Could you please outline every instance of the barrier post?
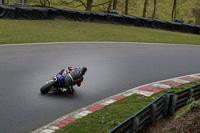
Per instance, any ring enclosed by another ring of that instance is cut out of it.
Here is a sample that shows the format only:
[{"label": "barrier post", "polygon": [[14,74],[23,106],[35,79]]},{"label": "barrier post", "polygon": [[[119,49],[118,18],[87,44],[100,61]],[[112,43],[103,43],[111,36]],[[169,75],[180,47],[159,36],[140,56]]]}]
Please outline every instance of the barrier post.
[{"label": "barrier post", "polygon": [[150,115],[151,117],[150,116],[150,120],[153,124],[155,121],[156,113],[157,105],[158,104],[154,103],[153,102]]},{"label": "barrier post", "polygon": [[172,98],[171,109],[170,111],[172,114],[175,113],[176,107],[177,97],[178,96],[174,94]]},{"label": "barrier post", "polygon": [[169,102],[170,98],[170,94],[166,94],[165,97],[164,104],[165,102],[164,107],[163,115],[165,116],[168,114]]},{"label": "barrier post", "polygon": [[193,94],[193,88],[190,88],[189,91],[189,98],[192,98]]},{"label": "barrier post", "polygon": [[139,120],[139,119],[136,115],[133,120],[132,131],[133,129],[132,133],[137,133],[138,132]]},{"label": "barrier post", "polygon": [[2,2],[2,0],[0,0],[0,5],[4,4]]}]

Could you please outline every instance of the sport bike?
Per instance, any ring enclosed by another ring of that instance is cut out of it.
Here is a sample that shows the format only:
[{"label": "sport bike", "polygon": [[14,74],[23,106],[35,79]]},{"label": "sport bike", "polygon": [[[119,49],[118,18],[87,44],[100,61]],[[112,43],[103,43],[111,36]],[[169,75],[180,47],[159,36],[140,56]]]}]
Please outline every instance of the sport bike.
[{"label": "sport bike", "polygon": [[[46,82],[46,84],[41,87],[40,91],[42,94],[46,94],[50,91],[64,92],[68,93],[68,88],[63,88],[64,86],[64,76],[59,74],[56,74],[52,79]],[[71,85],[70,87],[72,87]]]}]

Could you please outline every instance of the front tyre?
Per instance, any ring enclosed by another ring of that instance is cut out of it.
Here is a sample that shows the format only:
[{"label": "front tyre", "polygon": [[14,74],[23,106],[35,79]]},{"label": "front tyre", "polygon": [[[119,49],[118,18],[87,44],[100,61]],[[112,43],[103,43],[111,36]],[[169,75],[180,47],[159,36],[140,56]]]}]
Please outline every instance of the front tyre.
[{"label": "front tyre", "polygon": [[52,88],[56,85],[56,81],[52,80],[50,81],[44,85],[42,86],[40,90],[41,94],[47,94],[50,90]]}]

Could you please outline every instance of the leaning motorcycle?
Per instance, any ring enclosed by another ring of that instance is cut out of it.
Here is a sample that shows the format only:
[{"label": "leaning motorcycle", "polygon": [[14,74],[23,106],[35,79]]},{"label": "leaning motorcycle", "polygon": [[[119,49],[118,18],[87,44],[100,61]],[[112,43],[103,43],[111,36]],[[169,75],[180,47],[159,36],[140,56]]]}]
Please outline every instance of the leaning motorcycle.
[{"label": "leaning motorcycle", "polygon": [[41,94],[46,94],[51,91],[66,92],[68,92],[67,90],[69,89],[67,88],[68,89],[62,87],[64,87],[64,76],[59,74],[58,74],[56,75],[52,78],[52,79],[47,82],[46,83],[46,84],[42,86],[40,90]]}]

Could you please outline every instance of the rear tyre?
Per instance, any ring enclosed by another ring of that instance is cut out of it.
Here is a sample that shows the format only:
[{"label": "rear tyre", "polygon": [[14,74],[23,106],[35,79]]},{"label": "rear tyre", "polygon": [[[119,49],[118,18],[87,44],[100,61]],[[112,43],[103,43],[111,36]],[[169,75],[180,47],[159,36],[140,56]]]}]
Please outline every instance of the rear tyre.
[{"label": "rear tyre", "polygon": [[56,81],[49,81],[48,83],[42,86],[40,90],[41,94],[47,94],[50,90],[50,88],[54,87],[56,85]]}]

